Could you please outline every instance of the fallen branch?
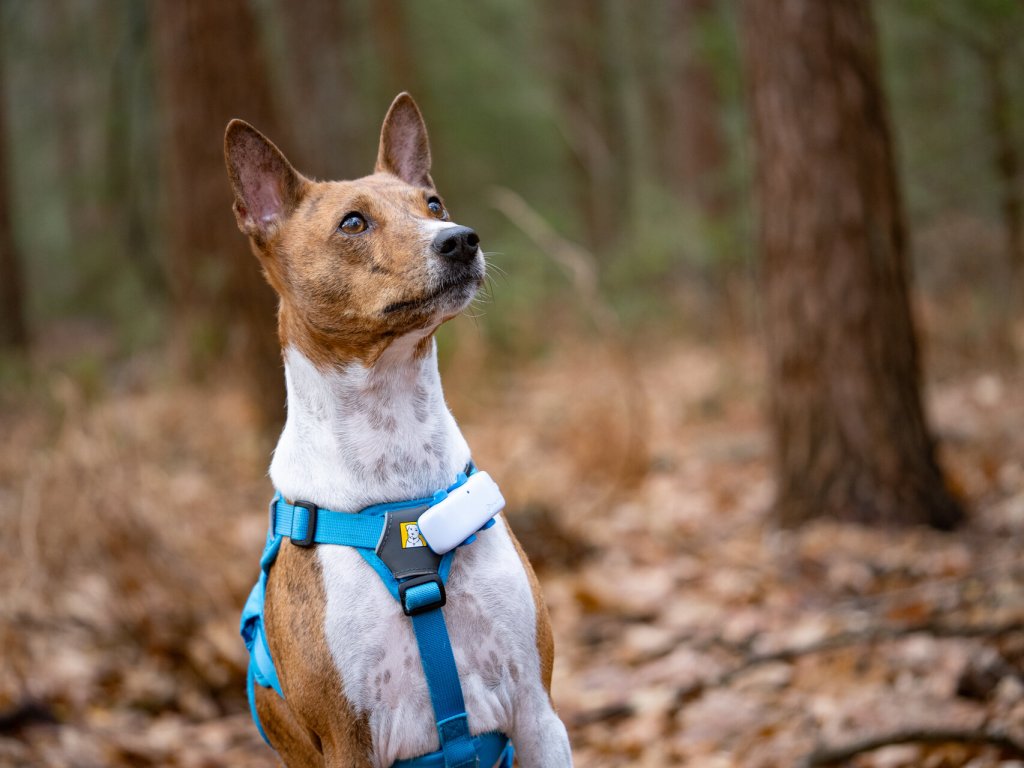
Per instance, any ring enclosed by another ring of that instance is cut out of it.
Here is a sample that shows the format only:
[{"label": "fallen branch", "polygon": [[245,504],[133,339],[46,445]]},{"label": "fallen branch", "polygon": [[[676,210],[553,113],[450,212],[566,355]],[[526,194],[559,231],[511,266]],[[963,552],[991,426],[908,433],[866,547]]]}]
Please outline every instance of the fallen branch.
[{"label": "fallen branch", "polygon": [[54,724],[58,722],[57,718],[48,704],[32,699],[25,699],[15,704],[11,709],[0,712],[0,734],[16,733],[23,728],[36,724]]},{"label": "fallen branch", "polygon": [[913,743],[926,744],[959,743],[995,746],[1017,758],[1024,757],[1024,743],[1003,732],[977,729],[951,728],[927,728],[896,731],[885,734],[878,734],[835,747],[825,747],[817,749],[805,757],[799,765],[803,768],[813,768],[832,765],[846,761],[860,754],[888,746]]},{"label": "fallen branch", "polygon": [[610,723],[629,718],[635,715],[636,711],[635,707],[629,702],[617,702],[593,709],[581,711],[571,718],[570,724],[574,729],[600,722]]}]

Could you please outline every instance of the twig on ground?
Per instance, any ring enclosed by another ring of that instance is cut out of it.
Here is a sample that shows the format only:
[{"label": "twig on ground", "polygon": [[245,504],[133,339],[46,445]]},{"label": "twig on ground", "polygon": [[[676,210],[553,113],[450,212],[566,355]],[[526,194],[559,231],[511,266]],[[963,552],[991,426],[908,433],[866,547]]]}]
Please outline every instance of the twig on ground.
[{"label": "twig on ground", "polygon": [[54,724],[58,722],[57,718],[48,704],[32,699],[24,699],[9,709],[0,713],[0,734],[9,734],[18,732],[22,728],[35,724]]},{"label": "twig on ground", "polygon": [[616,722],[633,716],[636,711],[634,706],[628,702],[618,702],[589,710],[585,710],[578,713],[571,719],[571,727],[577,728],[601,722]]},{"label": "twig on ground", "polygon": [[956,743],[992,745],[1019,758],[1024,756],[1024,743],[1003,732],[978,729],[952,728],[918,728],[873,735],[842,745],[817,749],[805,757],[799,765],[803,768],[811,768],[834,765],[848,760],[860,754],[888,746],[912,743],[929,744]]}]

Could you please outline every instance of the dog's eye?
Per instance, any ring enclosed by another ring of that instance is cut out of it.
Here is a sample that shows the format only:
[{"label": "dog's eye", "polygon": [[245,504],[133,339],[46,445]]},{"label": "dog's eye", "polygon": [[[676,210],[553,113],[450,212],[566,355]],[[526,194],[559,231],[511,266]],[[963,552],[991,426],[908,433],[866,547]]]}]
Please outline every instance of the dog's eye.
[{"label": "dog's eye", "polygon": [[358,234],[364,231],[367,227],[367,223],[364,217],[360,214],[356,212],[349,212],[343,219],[338,228],[346,234]]},{"label": "dog's eye", "polygon": [[448,214],[438,197],[430,197],[427,202],[428,209],[433,216],[444,221],[448,219]]}]

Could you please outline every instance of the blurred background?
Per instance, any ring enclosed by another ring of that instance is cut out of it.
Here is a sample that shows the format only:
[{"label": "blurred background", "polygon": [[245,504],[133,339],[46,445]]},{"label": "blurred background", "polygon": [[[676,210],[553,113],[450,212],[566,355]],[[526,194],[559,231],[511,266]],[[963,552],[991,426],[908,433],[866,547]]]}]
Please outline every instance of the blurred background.
[{"label": "blurred background", "polygon": [[[1024,177],[1024,5],[1014,0],[919,0],[819,5],[811,0],[688,0],[426,3],[397,0],[0,0],[0,526],[0,765],[274,765],[247,715],[237,614],[256,575],[271,487],[264,474],[285,410],[272,295],[234,221],[220,142],[228,119],[241,116],[272,138],[304,174],[349,179],[372,171],[381,119],[397,91],[411,91],[430,127],[435,181],[455,219],[479,231],[491,266],[484,300],[438,334],[447,398],[480,463],[503,484],[510,520],[536,564],[551,605],[558,649],[554,693],[582,766],[1019,765],[1024,756],[1024,608],[1018,552],[1024,527]],[[787,450],[802,441],[857,467],[871,446],[919,489],[905,495],[886,474],[839,489],[829,468]],[[801,385],[793,349],[825,361],[842,348],[883,349],[891,339],[897,350]],[[793,413],[834,414],[845,407],[874,429],[859,447],[837,418],[804,423]],[[828,213],[859,183],[853,218]],[[902,392],[895,407],[848,391]],[[816,334],[833,316],[849,319],[840,335]],[[825,212],[786,227],[817,199]],[[792,490],[794,476],[819,478],[812,491]]]}]

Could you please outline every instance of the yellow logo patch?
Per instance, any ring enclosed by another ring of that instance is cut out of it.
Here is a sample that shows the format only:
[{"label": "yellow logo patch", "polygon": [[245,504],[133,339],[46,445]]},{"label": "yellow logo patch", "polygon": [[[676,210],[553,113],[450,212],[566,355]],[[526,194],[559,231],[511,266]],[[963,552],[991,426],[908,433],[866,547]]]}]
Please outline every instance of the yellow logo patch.
[{"label": "yellow logo patch", "polygon": [[416,522],[404,522],[400,524],[402,539],[402,548],[417,548],[427,546],[426,542],[422,535]]}]

